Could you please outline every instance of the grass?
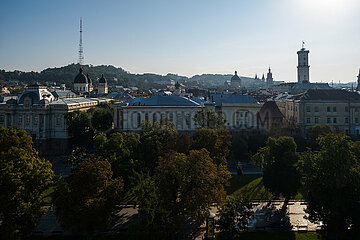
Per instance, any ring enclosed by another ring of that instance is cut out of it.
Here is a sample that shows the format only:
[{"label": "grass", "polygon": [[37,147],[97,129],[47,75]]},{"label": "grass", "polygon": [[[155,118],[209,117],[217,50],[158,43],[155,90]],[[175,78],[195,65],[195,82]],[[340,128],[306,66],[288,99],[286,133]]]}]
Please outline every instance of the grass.
[{"label": "grass", "polygon": [[[231,195],[240,196],[250,200],[271,200],[275,199],[274,195],[265,189],[262,179],[262,175],[256,174],[258,175],[241,175],[243,176],[236,175],[232,175],[232,178],[230,180],[230,186],[226,187],[227,194]],[[299,192],[293,199],[295,200],[299,200],[303,199],[303,194]]]},{"label": "grass", "polygon": [[234,236],[227,236],[224,234],[219,234],[217,238],[217,239],[221,240],[224,239],[228,239],[255,240],[253,239],[260,240],[317,240],[321,239],[320,235],[315,232],[298,233],[296,232],[254,232],[248,233],[250,232],[246,233],[242,233],[238,235]]},{"label": "grass", "polygon": [[232,175],[232,176],[229,182],[230,182],[230,184],[226,189],[227,194],[232,194],[236,191],[250,183],[255,180],[262,177],[262,175],[260,174],[246,174],[246,175],[239,176],[241,175]]}]

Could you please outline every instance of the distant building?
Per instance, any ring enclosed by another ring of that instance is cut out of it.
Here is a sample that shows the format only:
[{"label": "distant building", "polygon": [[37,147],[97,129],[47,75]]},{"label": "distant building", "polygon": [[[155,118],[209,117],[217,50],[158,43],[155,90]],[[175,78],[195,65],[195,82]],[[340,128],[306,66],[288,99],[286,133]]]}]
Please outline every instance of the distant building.
[{"label": "distant building", "polygon": [[157,122],[166,117],[175,124],[175,128],[179,131],[193,131],[197,128],[193,119],[195,115],[204,105],[185,97],[175,96],[152,96],[148,98],[137,98],[121,103],[115,103],[114,108],[114,122],[116,130],[125,131],[137,131],[141,130],[141,125],[142,121]]},{"label": "distant building", "polygon": [[[50,92],[45,86],[41,86],[36,84],[37,85],[31,85],[16,99],[9,99],[5,102],[0,103],[0,126],[9,127],[14,126],[25,130],[35,140],[49,140],[49,139],[61,141],[66,140],[70,137],[68,133],[65,117],[66,113],[76,110],[84,111],[96,106],[101,102],[110,101],[105,99],[91,98],[75,97],[68,92],[58,91]],[[61,142],[55,146],[59,148],[65,147]]]},{"label": "distant building", "polygon": [[360,91],[360,70],[359,68],[359,73],[357,77],[357,86],[356,90],[359,91]]},{"label": "distant building", "polygon": [[353,92],[337,89],[308,89],[306,92],[296,95],[285,100],[285,104],[281,104],[280,110],[282,110],[288,122],[298,127],[303,135],[305,136],[308,130],[314,125],[321,124],[325,124],[343,129],[346,134],[353,134],[360,135],[360,96],[357,92]]},{"label": "distant building", "polygon": [[297,69],[298,75],[298,83],[308,83],[310,82],[309,67],[310,69],[309,62],[309,57],[308,59],[309,50],[306,50],[303,45],[300,51],[297,52],[298,56],[298,65]]},{"label": "distant building", "polygon": [[84,94],[84,93],[88,93],[90,90],[89,85],[89,81],[87,77],[83,73],[83,71],[81,67],[79,70],[78,76],[77,74],[74,80],[74,89],[76,92]]},{"label": "distant building", "polygon": [[104,76],[103,73],[100,79],[99,78],[98,90],[98,94],[107,94],[108,92],[108,88],[107,81]]},{"label": "distant building", "polygon": [[261,104],[253,97],[249,95],[231,94],[211,94],[208,100],[215,104],[215,111],[222,115],[225,121],[225,126],[231,131],[252,131],[257,130],[257,114],[261,107]]},{"label": "distant building", "polygon": [[237,71],[236,70],[234,76],[232,76],[231,81],[231,87],[238,89],[242,87],[242,82],[241,78],[237,75]]},{"label": "distant building", "polygon": [[285,117],[279,109],[275,101],[266,101],[262,106],[259,112],[258,113],[258,118],[257,116],[258,123],[257,123],[259,130],[263,131],[268,134],[278,136],[284,135],[282,134],[285,132],[281,131],[284,129],[284,121]]},{"label": "distant building", "polygon": [[272,88],[273,84],[273,78],[270,66],[267,74],[266,83],[266,87],[269,88],[267,89]]},{"label": "distant building", "polygon": [[307,50],[303,47],[300,51],[297,52],[298,56],[298,60],[297,73],[298,79],[297,83],[285,83],[275,86],[273,86],[273,90],[280,92],[287,92],[293,94],[299,94],[311,89],[331,89],[331,87],[327,84],[329,83],[310,83],[309,67],[309,50]]}]

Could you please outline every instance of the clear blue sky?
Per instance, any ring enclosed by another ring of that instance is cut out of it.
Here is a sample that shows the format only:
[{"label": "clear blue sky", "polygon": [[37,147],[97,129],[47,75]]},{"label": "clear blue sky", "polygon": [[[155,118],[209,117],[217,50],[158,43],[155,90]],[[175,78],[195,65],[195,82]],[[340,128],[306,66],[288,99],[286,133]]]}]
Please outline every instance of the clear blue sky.
[{"label": "clear blue sky", "polygon": [[79,18],[83,18],[83,40],[85,64],[110,64],[134,73],[152,72],[161,74],[172,73],[189,76],[205,73],[232,73],[236,70],[244,76],[262,75],[271,64],[275,80],[295,81],[297,60],[296,51],[300,49],[302,39],[310,51],[311,81],[323,82],[338,81],[346,82],[355,81],[360,65],[360,1],[356,0],[189,0],[131,0],[105,1],[31,0],[0,0],[0,68],[8,70],[34,70],[39,71],[48,67],[63,66],[77,61],[77,56],[79,37]]}]

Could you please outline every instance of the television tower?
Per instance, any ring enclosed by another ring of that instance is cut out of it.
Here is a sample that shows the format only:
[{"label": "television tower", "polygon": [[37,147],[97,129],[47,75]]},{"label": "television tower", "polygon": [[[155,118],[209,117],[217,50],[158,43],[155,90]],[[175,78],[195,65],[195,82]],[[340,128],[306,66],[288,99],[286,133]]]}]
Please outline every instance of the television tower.
[{"label": "television tower", "polygon": [[81,65],[83,65],[84,59],[83,51],[82,38],[82,18],[80,18],[80,35],[79,48],[78,55],[79,53],[78,58],[78,63]]}]

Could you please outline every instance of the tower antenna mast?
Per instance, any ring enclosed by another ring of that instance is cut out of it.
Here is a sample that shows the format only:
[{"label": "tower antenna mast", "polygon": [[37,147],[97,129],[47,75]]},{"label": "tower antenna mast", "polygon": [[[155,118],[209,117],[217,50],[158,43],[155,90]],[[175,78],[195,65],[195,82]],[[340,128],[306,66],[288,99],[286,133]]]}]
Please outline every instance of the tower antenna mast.
[{"label": "tower antenna mast", "polygon": [[84,59],[83,51],[82,38],[82,18],[80,18],[80,39],[79,44],[78,59],[78,63],[81,65],[83,65]]}]

